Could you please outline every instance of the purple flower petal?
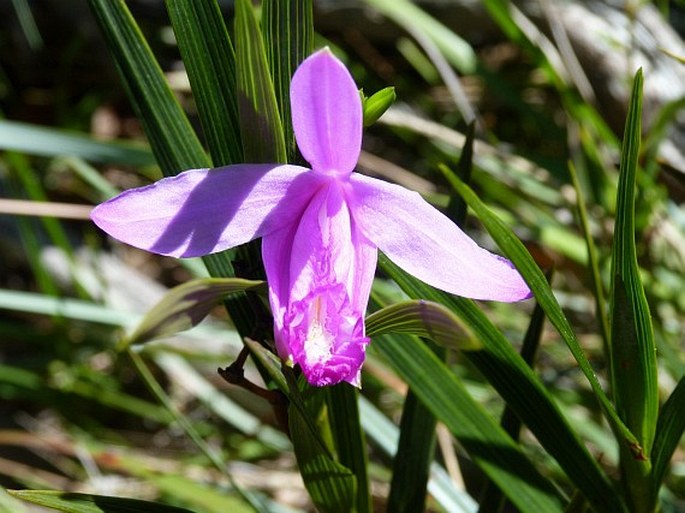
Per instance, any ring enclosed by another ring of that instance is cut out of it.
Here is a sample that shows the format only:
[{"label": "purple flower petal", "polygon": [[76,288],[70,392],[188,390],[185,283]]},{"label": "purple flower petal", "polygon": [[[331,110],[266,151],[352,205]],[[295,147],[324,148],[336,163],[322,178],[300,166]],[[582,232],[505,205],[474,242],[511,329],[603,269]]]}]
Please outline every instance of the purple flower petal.
[{"label": "purple flower petal", "polygon": [[270,232],[297,219],[311,197],[321,185],[321,177],[299,166],[265,164],[261,165],[236,165],[213,169],[190,170],[173,177],[163,179],[149,186],[129,190],[95,208],[91,214],[92,220],[112,237],[136,247],[160,254],[182,257],[205,255],[239,245]]},{"label": "purple flower petal", "polygon": [[360,96],[357,87],[345,66],[332,54],[328,48],[324,48],[303,61],[296,71],[292,79],[290,88],[293,126],[299,149],[305,159],[311,164],[312,168],[321,172],[343,176],[352,172],[357,163],[361,147],[362,125],[362,109]]},{"label": "purple flower petal", "polygon": [[277,349],[281,358],[294,364],[299,364],[310,383],[317,386],[329,385],[342,381],[359,385],[359,370],[363,361],[368,338],[364,334],[363,316],[366,308],[376,263],[376,250],[357,229],[353,223],[339,183],[332,179],[329,186],[323,187],[312,199],[296,227],[287,227],[263,237],[263,257],[270,287],[270,299],[275,320],[275,335]]},{"label": "purple flower petal", "polygon": [[457,295],[478,299],[511,302],[530,298],[530,290],[512,264],[507,260],[480,247],[445,216],[431,206],[417,194],[401,187],[355,173],[350,178],[352,193],[351,207],[353,216],[366,236],[392,260],[406,271],[432,286]]}]

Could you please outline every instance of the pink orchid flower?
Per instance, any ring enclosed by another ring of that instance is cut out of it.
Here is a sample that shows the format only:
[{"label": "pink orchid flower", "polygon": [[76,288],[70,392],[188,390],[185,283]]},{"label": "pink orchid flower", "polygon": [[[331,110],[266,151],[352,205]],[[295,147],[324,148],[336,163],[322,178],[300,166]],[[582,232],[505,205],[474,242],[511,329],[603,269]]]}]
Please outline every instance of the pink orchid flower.
[{"label": "pink orchid flower", "polygon": [[200,256],[231,248],[262,236],[262,255],[268,281],[277,353],[291,365],[298,364],[311,385],[322,386],[346,381],[359,387],[361,367],[369,339],[365,336],[364,317],[375,272],[378,248],[405,270],[426,283],[447,292],[471,298],[511,302],[528,298],[531,292],[510,262],[481,248],[446,217],[421,198],[416,192],[353,172],[360,154],[362,131],[362,107],[358,90],[346,67],[326,48],[305,59],[294,74],[291,85],[292,120],[298,147],[312,168],[274,164],[238,164],[215,169],[193,169],[144,187],[129,190],[93,209],[92,220],[114,238],[151,252],[178,257]]}]

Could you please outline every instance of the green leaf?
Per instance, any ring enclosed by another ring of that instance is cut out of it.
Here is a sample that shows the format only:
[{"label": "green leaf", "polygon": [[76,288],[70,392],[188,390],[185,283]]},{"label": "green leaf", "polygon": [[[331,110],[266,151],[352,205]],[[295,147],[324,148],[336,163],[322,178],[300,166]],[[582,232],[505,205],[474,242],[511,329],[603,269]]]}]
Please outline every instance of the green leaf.
[{"label": "green leaf", "polygon": [[[534,367],[534,361],[539,348],[545,320],[544,311],[536,304],[527,329],[521,348],[520,354],[525,363],[532,368]],[[483,489],[480,502],[479,513],[485,513],[502,511],[505,502],[505,498],[501,491],[497,489],[493,483],[489,481]],[[523,423],[510,406],[506,405],[501,418],[500,424],[507,433],[515,440],[519,440],[521,429]],[[566,513],[569,513],[567,506]]]},{"label": "green leaf", "polygon": [[635,185],[640,150],[642,103],[642,73],[640,69],[635,76],[627,117],[622,150],[617,197],[617,205],[612,256],[612,282],[610,302],[611,335],[610,354],[613,395],[618,413],[627,426],[636,436],[641,446],[640,453],[631,447],[621,447],[621,465],[623,484],[633,511],[637,513],[652,512],[657,499],[651,492],[650,472],[651,464],[648,460],[655,434],[658,411],[658,396],[656,350],[650,312],[640,277],[635,242]]},{"label": "green leaf", "polygon": [[149,139],[156,158],[165,176],[174,175],[185,169],[204,167],[209,167],[209,160],[189,122],[168,84],[146,41],[123,0],[89,0],[98,22],[105,36],[128,93],[129,97]]},{"label": "green leaf", "polygon": [[427,408],[448,427],[473,460],[505,493],[521,512],[539,513],[543,511],[549,513],[562,511],[562,501],[553,484],[540,474],[513,441],[471,397],[456,377],[434,353],[416,338],[400,335],[386,335],[375,339],[370,349],[381,353]]},{"label": "green leaf", "polygon": [[408,0],[366,0],[367,4],[373,7],[402,27],[408,27],[412,30],[419,31],[427,37],[429,37],[456,69],[465,74],[469,74],[475,71],[477,59],[473,48],[463,39],[454,32]]},{"label": "green leaf", "polygon": [[216,305],[220,303],[227,295],[255,288],[264,283],[260,281],[254,281],[237,278],[202,278],[187,282],[171,289],[146,315],[131,335],[123,340],[118,349],[123,350],[131,345],[146,342],[156,338],[166,337],[188,329],[196,325],[204,319]]},{"label": "green leaf", "polygon": [[573,186],[576,194],[578,215],[581,228],[585,240],[592,281],[593,293],[595,301],[596,315],[600,328],[607,356],[608,355],[609,337],[608,317],[606,312],[604,287],[602,283],[599,266],[599,260],[597,252],[590,229],[589,220],[582,189],[574,165],[570,162],[569,170]]},{"label": "green leaf", "polygon": [[569,477],[593,504],[597,511],[612,513],[624,511],[621,499],[597,463],[589,453],[558,408],[554,400],[536,374],[530,369],[504,336],[472,301],[450,295],[432,288],[408,275],[394,264],[383,254],[379,254],[379,267],[398,283],[401,288],[411,297],[428,299],[448,306],[473,332],[483,345],[482,351],[465,352],[464,356],[472,362],[534,434],[549,454],[554,457]]},{"label": "green leaf", "polygon": [[137,513],[141,512],[152,513],[194,513],[190,510],[171,506],[160,503],[133,499],[88,494],[41,490],[8,490],[9,494],[15,497],[40,506],[68,513]]},{"label": "green leaf", "polygon": [[32,155],[51,157],[69,155],[77,156],[92,162],[136,166],[147,166],[157,164],[151,152],[147,147],[122,141],[99,141],[86,134],[60,129],[43,127],[14,121],[0,120],[0,150],[13,150]]},{"label": "green leaf", "polygon": [[287,163],[287,158],[283,130],[278,109],[272,78],[269,72],[264,48],[253,6],[249,0],[237,0],[235,4],[235,38],[237,62],[238,90],[238,101],[244,157],[247,162],[268,162]]},{"label": "green leaf", "polygon": [[347,383],[341,383],[328,388],[326,397],[330,427],[332,433],[339,462],[352,471],[356,479],[356,513],[370,513],[372,509],[368,475],[367,470],[368,462],[366,440],[361,426],[358,403],[358,389]]},{"label": "green leaf", "polygon": [[395,87],[386,87],[368,97],[363,96],[363,121],[364,127],[368,127],[374,124],[392,105],[396,99]]},{"label": "green leaf", "polygon": [[[308,492],[318,511],[322,513],[357,513],[357,479],[351,470],[335,460],[314,422],[314,416],[319,417],[321,412],[307,407],[299,389],[292,369],[285,367],[284,372],[288,386],[287,395],[291,402],[288,409],[289,429],[299,469]],[[316,403],[316,394],[310,404],[321,407],[324,403]]]},{"label": "green leaf", "polygon": [[685,430],[685,396],[685,377],[682,377],[662,408],[659,417],[651,456],[652,460],[652,474],[653,494],[656,496],[665,476],[669,463]]},{"label": "green leaf", "polygon": [[600,406],[621,444],[627,447],[632,447],[639,452],[643,452],[640,444],[635,436],[626,426],[618,415],[616,410],[604,391],[593,369],[584,353],[576,336],[543,274],[525,247],[510,229],[486,207],[471,189],[460,180],[445,166],[439,166],[451,184],[474,211],[488,232],[519,271],[534,294],[536,299],[567,345],[585,375]]},{"label": "green leaf", "polygon": [[220,166],[242,162],[242,149],[236,93],[236,70],[235,53],[218,5],[215,0],[204,1],[186,0],[166,0],[166,5],[197,106],[199,116],[214,166]]},{"label": "green leaf", "polygon": [[425,510],[426,492],[430,471],[430,465],[433,460],[435,451],[436,429],[437,419],[431,412],[418,398],[415,392],[410,390],[405,399],[400,422],[400,435],[396,454],[393,460],[392,477],[388,499],[388,510],[397,513],[411,513]]},{"label": "green leaf", "polygon": [[447,308],[436,302],[421,300],[410,300],[385,307],[367,316],[366,321],[367,336],[375,336],[387,333],[399,333],[410,334],[428,338],[445,347],[454,349],[469,350],[477,350],[482,346],[473,334],[457,316]]},{"label": "green leaf", "polygon": [[312,0],[264,0],[262,4],[262,29],[267,59],[282,123],[288,159],[288,162],[296,162],[297,152],[291,120],[290,89],[291,78],[299,64],[312,53],[314,32]]}]

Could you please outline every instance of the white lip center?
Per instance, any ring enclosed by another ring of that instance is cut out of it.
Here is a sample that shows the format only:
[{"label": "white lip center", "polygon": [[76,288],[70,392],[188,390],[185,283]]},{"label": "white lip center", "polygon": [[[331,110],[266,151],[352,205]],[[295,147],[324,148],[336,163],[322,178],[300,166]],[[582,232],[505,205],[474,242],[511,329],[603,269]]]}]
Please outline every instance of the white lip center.
[{"label": "white lip center", "polygon": [[318,361],[318,363],[327,361],[331,356],[331,350],[333,342],[331,334],[326,330],[325,323],[326,312],[321,303],[321,297],[317,296],[313,302],[312,308],[313,310],[312,321],[309,327],[304,345],[304,350],[308,360],[313,363]]}]

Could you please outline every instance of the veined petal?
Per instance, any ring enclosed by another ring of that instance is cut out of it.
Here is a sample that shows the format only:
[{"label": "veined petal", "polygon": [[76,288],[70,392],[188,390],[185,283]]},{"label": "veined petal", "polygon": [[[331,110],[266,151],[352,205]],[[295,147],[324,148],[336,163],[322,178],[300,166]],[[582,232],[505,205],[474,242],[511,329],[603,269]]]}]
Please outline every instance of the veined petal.
[{"label": "veined petal", "polygon": [[327,47],[309,56],[297,69],[292,79],[290,90],[293,127],[300,152],[315,170],[330,174],[345,176],[352,172],[357,163],[361,147],[362,125],[362,109],[360,96],[356,85],[347,69],[331,52]]},{"label": "veined petal", "polygon": [[368,340],[364,333],[363,319],[375,270],[376,250],[358,230],[351,220],[348,208],[337,181],[331,180],[329,185],[321,188],[308,205],[296,227],[286,227],[263,237],[263,257],[270,287],[270,299],[274,315],[276,346],[281,358],[294,364],[299,364],[310,383],[318,386],[329,385],[342,381],[359,385],[359,371],[363,361]]},{"label": "veined petal", "polygon": [[95,208],[91,214],[92,220],[109,235],[130,245],[156,253],[179,257],[201,256],[236,246],[275,230],[297,219],[322,182],[320,177],[303,167],[287,165],[259,164],[255,165],[234,165],[221,168],[189,170],[174,177],[165,178],[151,185],[129,190]]},{"label": "veined petal", "polygon": [[509,261],[480,247],[445,216],[430,205],[416,193],[399,186],[354,173],[350,179],[350,205],[353,216],[368,239],[404,270],[432,286],[457,295],[477,299],[511,302],[529,298],[531,293],[521,276]]}]

